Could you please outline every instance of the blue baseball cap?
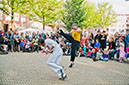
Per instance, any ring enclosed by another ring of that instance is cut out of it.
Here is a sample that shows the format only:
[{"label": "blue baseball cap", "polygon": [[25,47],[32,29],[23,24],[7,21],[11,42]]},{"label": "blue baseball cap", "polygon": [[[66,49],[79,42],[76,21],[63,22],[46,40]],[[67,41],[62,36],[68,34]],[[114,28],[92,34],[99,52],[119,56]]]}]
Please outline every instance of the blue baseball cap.
[{"label": "blue baseball cap", "polygon": [[74,23],[72,26],[76,26],[78,25]]}]

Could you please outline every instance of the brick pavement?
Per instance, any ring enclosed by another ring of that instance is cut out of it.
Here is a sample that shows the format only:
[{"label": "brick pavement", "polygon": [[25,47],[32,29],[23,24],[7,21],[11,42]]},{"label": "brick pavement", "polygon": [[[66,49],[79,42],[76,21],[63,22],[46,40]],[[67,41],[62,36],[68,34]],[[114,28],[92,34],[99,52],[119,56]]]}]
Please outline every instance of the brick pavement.
[{"label": "brick pavement", "polygon": [[102,61],[94,62],[90,59],[85,58],[81,57],[82,58],[76,58],[75,64],[74,68],[68,68],[69,63],[69,56],[63,56],[61,63],[61,65],[65,66],[67,68],[66,73],[68,74],[68,78],[64,81],[62,81],[58,80],[58,75],[49,68],[46,64],[47,58],[48,60],[49,55],[45,56],[47,55],[40,53],[9,53],[9,55],[0,55],[0,85],[129,85],[129,64],[124,63],[120,63],[113,61],[104,62]]}]

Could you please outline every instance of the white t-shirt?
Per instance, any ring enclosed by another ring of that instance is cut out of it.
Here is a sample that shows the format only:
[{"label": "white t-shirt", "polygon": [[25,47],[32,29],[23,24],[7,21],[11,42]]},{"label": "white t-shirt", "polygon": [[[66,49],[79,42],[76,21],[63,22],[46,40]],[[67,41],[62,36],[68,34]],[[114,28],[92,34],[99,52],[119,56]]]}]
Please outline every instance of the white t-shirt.
[{"label": "white t-shirt", "polygon": [[51,39],[46,39],[45,41],[46,47],[47,45],[50,49],[53,45],[54,46],[53,51],[57,50],[61,50],[60,46],[56,43],[58,42],[56,42]]}]

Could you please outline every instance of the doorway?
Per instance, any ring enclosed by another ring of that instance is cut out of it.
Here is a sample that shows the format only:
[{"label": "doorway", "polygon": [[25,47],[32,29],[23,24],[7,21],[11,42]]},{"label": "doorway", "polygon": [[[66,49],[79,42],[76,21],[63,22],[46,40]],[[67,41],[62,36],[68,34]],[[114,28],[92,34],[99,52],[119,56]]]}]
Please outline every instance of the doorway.
[{"label": "doorway", "polygon": [[8,30],[8,24],[4,24],[4,32],[7,32]]}]

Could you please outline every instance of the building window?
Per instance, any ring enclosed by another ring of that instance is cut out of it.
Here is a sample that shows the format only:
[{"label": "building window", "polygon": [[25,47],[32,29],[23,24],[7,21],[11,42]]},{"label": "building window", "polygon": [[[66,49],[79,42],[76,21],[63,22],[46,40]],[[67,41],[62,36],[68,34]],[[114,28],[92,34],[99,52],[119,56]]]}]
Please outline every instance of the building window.
[{"label": "building window", "polygon": [[11,21],[11,19],[10,15],[6,15],[5,18],[6,21]]},{"label": "building window", "polygon": [[21,22],[26,22],[26,16],[22,15],[24,16],[21,16]]},{"label": "building window", "polygon": [[14,21],[19,21],[19,14],[15,13],[14,14]]},{"label": "building window", "polygon": [[1,10],[0,13],[0,20],[3,20],[3,15]]}]

